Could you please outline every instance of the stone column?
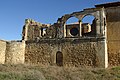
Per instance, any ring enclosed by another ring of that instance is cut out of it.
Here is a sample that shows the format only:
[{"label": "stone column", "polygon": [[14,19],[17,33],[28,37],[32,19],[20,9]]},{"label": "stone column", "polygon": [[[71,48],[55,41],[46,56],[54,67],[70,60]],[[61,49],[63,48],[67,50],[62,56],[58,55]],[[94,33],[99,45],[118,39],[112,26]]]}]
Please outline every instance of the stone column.
[{"label": "stone column", "polygon": [[97,53],[98,57],[99,55],[99,60],[100,62],[98,67],[101,68],[107,68],[108,66],[108,59],[107,46],[106,39],[105,39],[102,41],[97,42],[99,43],[98,47],[100,48]]},{"label": "stone column", "polygon": [[105,16],[104,7],[101,12],[101,29],[100,29],[102,37],[103,36],[105,36],[105,32],[106,22],[106,14]]},{"label": "stone column", "polygon": [[109,67],[108,66],[108,58],[107,45],[107,40],[105,38],[105,68]]},{"label": "stone column", "polygon": [[97,18],[96,23],[96,37],[100,35],[100,30],[101,26],[100,19],[98,20]]},{"label": "stone column", "polygon": [[64,24],[63,29],[63,36],[65,39],[66,35],[66,24]]},{"label": "stone column", "polygon": [[82,21],[79,21],[79,37],[82,37]]},{"label": "stone column", "polygon": [[42,37],[41,33],[42,34],[41,28],[40,27],[39,34],[40,39]]},{"label": "stone column", "polygon": [[103,9],[101,11],[97,11],[96,16],[97,14],[96,21],[96,36],[104,36],[104,28],[105,24],[104,26],[105,20],[104,22],[105,18],[105,13]]}]

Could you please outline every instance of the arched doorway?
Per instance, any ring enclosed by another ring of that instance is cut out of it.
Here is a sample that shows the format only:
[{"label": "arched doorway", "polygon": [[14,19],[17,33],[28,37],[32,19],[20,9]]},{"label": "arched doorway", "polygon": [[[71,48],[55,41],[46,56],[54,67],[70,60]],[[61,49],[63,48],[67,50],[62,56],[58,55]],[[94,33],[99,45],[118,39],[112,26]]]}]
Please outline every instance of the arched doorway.
[{"label": "arched doorway", "polygon": [[57,66],[63,66],[63,56],[62,52],[58,51],[56,54],[56,62]]}]

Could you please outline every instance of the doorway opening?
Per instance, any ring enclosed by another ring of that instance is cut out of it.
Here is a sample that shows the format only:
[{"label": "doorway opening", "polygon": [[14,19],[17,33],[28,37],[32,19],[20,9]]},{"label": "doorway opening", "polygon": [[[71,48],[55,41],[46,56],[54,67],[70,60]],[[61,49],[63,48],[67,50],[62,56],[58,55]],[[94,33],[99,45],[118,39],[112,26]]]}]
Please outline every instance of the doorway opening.
[{"label": "doorway opening", "polygon": [[57,66],[63,66],[63,56],[62,52],[58,51],[56,54],[56,62]]}]

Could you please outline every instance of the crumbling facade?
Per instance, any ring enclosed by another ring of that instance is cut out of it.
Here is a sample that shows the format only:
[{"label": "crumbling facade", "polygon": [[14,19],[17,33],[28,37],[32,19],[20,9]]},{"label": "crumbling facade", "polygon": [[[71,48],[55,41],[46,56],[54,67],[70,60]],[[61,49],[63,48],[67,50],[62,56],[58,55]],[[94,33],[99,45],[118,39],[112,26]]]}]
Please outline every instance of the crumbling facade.
[{"label": "crumbling facade", "polygon": [[[119,27],[120,21],[119,17],[120,17],[119,13],[120,7],[120,2],[115,2],[113,3],[109,3],[97,5],[95,5],[95,8],[84,9],[83,11],[78,12],[74,12],[70,14],[67,14],[58,19],[57,22],[52,25],[48,24],[43,24],[33,21],[35,20],[30,19],[26,19],[22,34],[23,34],[22,39],[21,41],[11,41],[9,42],[0,40],[0,63],[2,64],[6,63],[7,64],[33,64],[54,65],[71,67],[88,66],[95,67],[106,68],[109,66],[115,66],[120,64],[120,56],[119,35]],[[82,20],[84,17],[88,16],[90,15],[94,16],[94,21],[93,19],[92,24],[88,23],[83,23]],[[76,17],[78,20],[78,22],[73,24],[66,24],[67,20],[71,18],[72,17]]]}]

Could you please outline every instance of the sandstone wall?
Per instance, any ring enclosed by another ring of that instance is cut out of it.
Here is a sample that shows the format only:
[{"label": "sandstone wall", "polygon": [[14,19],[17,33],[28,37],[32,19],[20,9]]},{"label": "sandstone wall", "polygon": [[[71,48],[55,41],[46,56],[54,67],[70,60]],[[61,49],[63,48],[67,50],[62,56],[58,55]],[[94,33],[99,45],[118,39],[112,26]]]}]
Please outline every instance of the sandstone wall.
[{"label": "sandstone wall", "polygon": [[101,67],[105,67],[105,42],[103,41],[96,41],[98,40],[94,41],[88,40],[87,41],[81,40],[83,41],[77,40],[77,41],[70,39],[72,40],[68,40],[64,39],[66,40],[42,40],[38,42],[28,41],[26,43],[25,59],[25,63],[32,64],[38,64],[51,65],[55,65],[56,63],[56,54],[58,51],[62,52],[63,56],[63,66],[69,66],[67,67],[73,66],[77,66],[75,67],[82,66],[86,66],[99,67],[97,66]]},{"label": "sandstone wall", "polygon": [[5,56],[6,48],[6,42],[1,40],[0,41],[0,64],[4,64],[5,60]]},{"label": "sandstone wall", "polygon": [[26,48],[25,53],[25,63],[30,64],[40,64],[49,65],[51,62],[51,58],[50,54],[52,53],[52,49],[50,45],[46,43],[42,43],[32,42],[26,42],[26,46],[25,50]]},{"label": "sandstone wall", "polygon": [[20,41],[10,41],[12,42],[7,42],[6,48],[5,61],[6,64],[20,64],[24,63],[24,59],[25,55],[24,57],[25,49],[25,42],[23,41],[24,42]]},{"label": "sandstone wall", "polygon": [[74,67],[83,66],[90,66],[97,67],[101,67],[105,66],[105,55],[103,54],[105,54],[104,50],[105,52],[104,47],[104,43],[100,42],[82,42],[74,44],[69,43],[65,43],[65,45],[63,45],[64,62],[64,65],[69,66],[76,66]]},{"label": "sandstone wall", "polygon": [[108,8],[106,9],[107,19],[107,39],[108,43],[107,41],[108,48],[108,52],[109,62],[109,66],[113,66],[120,65],[120,34],[119,36],[120,32],[120,7],[114,7],[112,8]]}]

